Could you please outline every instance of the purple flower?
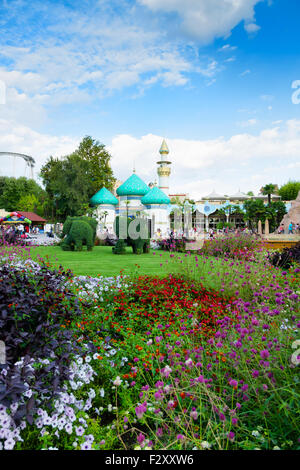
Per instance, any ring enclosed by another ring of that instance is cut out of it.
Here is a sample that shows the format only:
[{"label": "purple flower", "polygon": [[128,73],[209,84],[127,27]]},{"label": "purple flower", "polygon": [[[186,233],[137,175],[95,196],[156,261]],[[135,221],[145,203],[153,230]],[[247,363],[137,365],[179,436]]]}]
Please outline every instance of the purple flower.
[{"label": "purple flower", "polygon": [[238,383],[236,380],[232,379],[229,381],[229,385],[235,388],[237,387]]},{"label": "purple flower", "polygon": [[136,414],[138,419],[141,419],[144,414],[147,410],[147,404],[145,401],[144,403],[136,407],[135,410]]},{"label": "purple flower", "polygon": [[84,429],[82,426],[78,426],[80,427],[76,427],[75,430],[77,436],[81,436],[83,435],[85,430]]},{"label": "purple flower", "polygon": [[266,350],[262,350],[260,353],[261,358],[264,359],[268,358],[270,355],[268,351]]},{"label": "purple flower", "polygon": [[142,444],[144,442],[145,438],[145,436],[141,433],[137,436],[137,440],[139,444]]}]

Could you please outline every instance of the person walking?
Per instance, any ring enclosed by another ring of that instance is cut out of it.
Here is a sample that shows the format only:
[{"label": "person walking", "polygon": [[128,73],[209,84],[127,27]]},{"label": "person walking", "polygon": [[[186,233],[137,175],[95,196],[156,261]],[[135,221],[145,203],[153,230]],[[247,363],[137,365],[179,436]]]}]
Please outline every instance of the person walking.
[{"label": "person walking", "polygon": [[288,234],[293,234],[293,222],[291,221],[288,227]]}]

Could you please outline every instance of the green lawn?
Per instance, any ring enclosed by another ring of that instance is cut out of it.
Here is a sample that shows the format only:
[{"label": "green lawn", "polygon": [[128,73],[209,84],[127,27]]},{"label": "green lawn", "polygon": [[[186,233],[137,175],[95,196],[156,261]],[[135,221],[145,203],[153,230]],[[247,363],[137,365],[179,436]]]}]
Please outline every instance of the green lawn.
[{"label": "green lawn", "polygon": [[[76,252],[63,251],[59,246],[54,246],[44,247],[31,248],[31,257],[36,260],[38,255],[44,259],[48,256],[51,263],[56,265],[61,264],[63,267],[71,269],[76,275],[105,276],[112,276],[120,274],[120,270],[124,270],[124,274],[158,275],[163,276],[170,273],[179,272],[180,268],[178,264],[170,263],[170,253],[162,251],[156,251],[154,256],[151,249],[150,254],[133,255],[131,248],[127,248],[127,253],[123,255],[116,255],[112,253],[112,247],[95,246],[91,252],[86,251]],[[136,265],[140,266],[139,269]]]}]

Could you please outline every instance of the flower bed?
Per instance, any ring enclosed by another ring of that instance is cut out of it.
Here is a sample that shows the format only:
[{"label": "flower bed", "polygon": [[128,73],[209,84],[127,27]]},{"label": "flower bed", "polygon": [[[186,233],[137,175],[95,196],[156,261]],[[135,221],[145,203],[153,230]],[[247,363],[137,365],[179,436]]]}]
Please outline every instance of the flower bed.
[{"label": "flower bed", "polygon": [[[297,351],[292,348],[297,336],[299,308],[299,270],[292,268],[288,273],[272,267],[263,259],[254,263],[248,261],[185,255],[180,259],[171,255],[170,260],[182,264],[184,277],[171,276],[164,278],[141,276],[130,279],[126,277],[108,278],[73,277],[70,273],[54,272],[50,267],[30,263],[21,266],[12,255],[7,274],[26,281],[26,291],[32,292],[33,298],[46,299],[45,314],[49,313],[55,333],[54,338],[66,331],[75,343],[68,354],[66,376],[61,375],[57,397],[50,397],[47,389],[38,395],[31,423],[24,416],[18,424],[13,419],[16,410],[32,397],[9,394],[12,404],[3,404],[0,413],[0,441],[4,448],[31,449],[222,449],[295,449],[299,447],[298,396],[295,390],[299,384]],[[51,379],[51,369],[47,370],[57,358],[47,358],[32,354],[29,366],[43,369],[46,382]],[[23,347],[22,332],[39,316],[34,316],[15,333]],[[10,361],[15,368],[23,366],[21,354]],[[35,300],[34,307],[39,313],[45,303]],[[24,301],[16,312],[27,312]],[[56,288],[42,288],[53,281]],[[35,393],[34,386],[30,384],[30,390]]]}]

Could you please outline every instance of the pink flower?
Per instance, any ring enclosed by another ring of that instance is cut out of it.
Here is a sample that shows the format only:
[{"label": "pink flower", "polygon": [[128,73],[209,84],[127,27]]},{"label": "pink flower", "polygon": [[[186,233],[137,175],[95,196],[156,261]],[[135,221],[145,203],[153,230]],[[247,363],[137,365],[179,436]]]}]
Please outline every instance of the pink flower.
[{"label": "pink flower", "polygon": [[270,355],[268,351],[266,350],[262,350],[260,354],[261,358],[264,359],[268,358]]},{"label": "pink flower", "polygon": [[137,440],[139,444],[142,444],[144,442],[145,438],[145,436],[141,433],[137,436]]}]

